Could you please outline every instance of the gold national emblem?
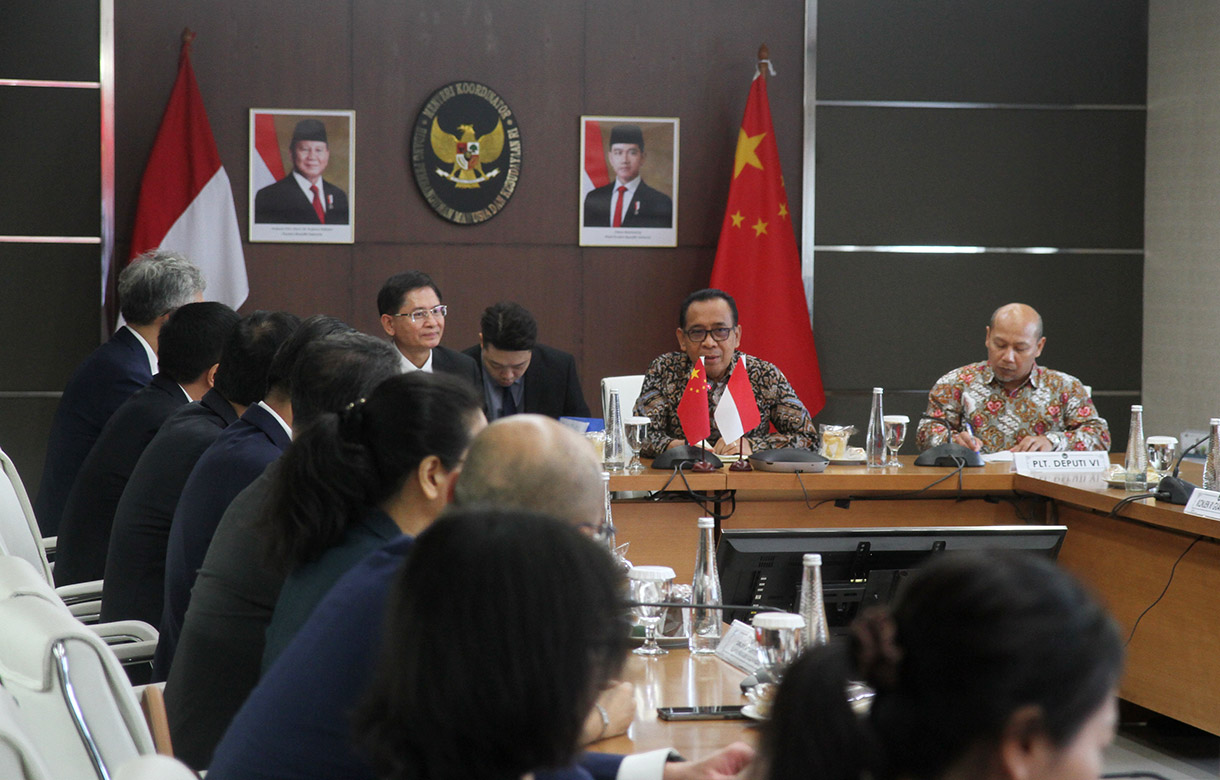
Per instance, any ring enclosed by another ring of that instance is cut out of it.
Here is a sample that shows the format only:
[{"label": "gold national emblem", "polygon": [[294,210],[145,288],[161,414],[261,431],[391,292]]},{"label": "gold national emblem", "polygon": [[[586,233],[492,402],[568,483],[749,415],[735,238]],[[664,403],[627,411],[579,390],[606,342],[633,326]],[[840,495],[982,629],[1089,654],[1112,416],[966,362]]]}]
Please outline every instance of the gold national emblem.
[{"label": "gold national emblem", "polygon": [[417,184],[428,203],[441,217],[458,224],[473,224],[486,221],[501,211],[514,191],[519,177],[522,147],[519,127],[512,112],[495,91],[484,85],[473,82],[455,82],[439,89],[428,100],[415,123],[412,147],[412,163]]}]

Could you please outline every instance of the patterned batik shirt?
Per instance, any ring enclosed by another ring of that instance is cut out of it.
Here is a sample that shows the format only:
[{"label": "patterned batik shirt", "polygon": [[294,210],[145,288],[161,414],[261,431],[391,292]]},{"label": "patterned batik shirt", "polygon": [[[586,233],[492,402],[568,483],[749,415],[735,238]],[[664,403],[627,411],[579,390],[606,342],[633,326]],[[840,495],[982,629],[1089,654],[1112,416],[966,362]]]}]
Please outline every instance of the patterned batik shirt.
[{"label": "patterned batik shirt", "polygon": [[[748,432],[745,437],[755,451],[785,447],[813,449],[817,446],[818,436],[810,415],[781,371],[770,363],[736,350],[731,368],[719,381],[709,380],[709,417],[713,415],[727,383],[740,358],[745,358],[751,386],[760,412],[761,423],[756,428]],[[665,450],[673,440],[685,441],[677,409],[692,371],[692,361],[685,352],[677,351],[658,356],[651,364],[646,374],[634,413],[639,416],[647,416],[651,422],[647,439],[640,451],[644,457],[655,457]],[[708,442],[715,444],[721,437],[713,417]],[[768,432],[772,424],[776,432]]]},{"label": "patterned batik shirt", "polygon": [[925,418],[920,423],[915,438],[921,451],[949,441],[953,432],[963,431],[963,419],[973,426],[974,436],[983,442],[982,451],[986,453],[1012,449],[1026,436],[1046,436],[1056,450],[1109,450],[1110,436],[1107,422],[1098,415],[1091,398],[1081,382],[1070,375],[1035,365],[1025,383],[1013,391],[1006,391],[986,361],[958,368],[942,377],[931,390],[926,415],[944,419],[947,426]]}]

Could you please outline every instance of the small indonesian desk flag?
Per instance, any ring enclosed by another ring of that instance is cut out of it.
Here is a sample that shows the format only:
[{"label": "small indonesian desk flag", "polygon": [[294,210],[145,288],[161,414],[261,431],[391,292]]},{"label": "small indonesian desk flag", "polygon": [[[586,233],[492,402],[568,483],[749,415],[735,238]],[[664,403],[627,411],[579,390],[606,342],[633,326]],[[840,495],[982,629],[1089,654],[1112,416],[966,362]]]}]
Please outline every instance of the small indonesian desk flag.
[{"label": "small indonesian desk flag", "polygon": [[738,363],[732,372],[716,408],[714,416],[722,441],[732,444],[761,423],[761,417],[749,379],[744,357],[740,357]]},{"label": "small indonesian desk flag", "polygon": [[142,179],[132,239],[131,258],[157,247],[181,252],[201,269],[207,284],[204,298],[237,308],[248,296],[248,283],[241,240],[230,182],[222,165],[190,61],[190,41],[194,34],[186,33],[181,48],[178,73]]},{"label": "small indonesian desk flag", "polygon": [[687,384],[677,408],[678,415],[687,443],[698,443],[704,441],[711,433],[708,393],[704,361],[701,356],[692,369]]}]

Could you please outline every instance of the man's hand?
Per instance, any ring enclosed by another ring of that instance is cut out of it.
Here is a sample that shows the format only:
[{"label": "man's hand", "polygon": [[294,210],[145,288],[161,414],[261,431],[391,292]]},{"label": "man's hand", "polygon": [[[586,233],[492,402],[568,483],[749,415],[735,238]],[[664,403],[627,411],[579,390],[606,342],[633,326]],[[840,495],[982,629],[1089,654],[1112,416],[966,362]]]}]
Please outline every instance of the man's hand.
[{"label": "man's hand", "polygon": [[1015,452],[1042,452],[1053,451],[1054,446],[1047,436],[1026,436],[1020,440],[1016,446],[1011,449]]},{"label": "man's hand", "polygon": [[739,443],[742,457],[749,457],[752,453],[752,446],[747,438],[729,444],[723,439],[719,440],[712,448],[712,452],[718,455],[725,454],[737,454],[739,451]]},{"label": "man's hand", "polygon": [[701,761],[693,762],[670,762],[665,765],[661,780],[726,780],[739,774],[748,766],[755,756],[754,749],[742,742],[734,742]]},{"label": "man's hand", "polygon": [[597,703],[605,710],[609,720],[608,725],[604,723],[600,713],[595,707],[590,712],[583,727],[581,745],[624,734],[632,722],[635,714],[634,687],[631,682],[615,682],[601,692]]},{"label": "man's hand", "polygon": [[981,451],[983,444],[982,440],[964,431],[954,433],[951,442],[964,446],[976,452]]}]

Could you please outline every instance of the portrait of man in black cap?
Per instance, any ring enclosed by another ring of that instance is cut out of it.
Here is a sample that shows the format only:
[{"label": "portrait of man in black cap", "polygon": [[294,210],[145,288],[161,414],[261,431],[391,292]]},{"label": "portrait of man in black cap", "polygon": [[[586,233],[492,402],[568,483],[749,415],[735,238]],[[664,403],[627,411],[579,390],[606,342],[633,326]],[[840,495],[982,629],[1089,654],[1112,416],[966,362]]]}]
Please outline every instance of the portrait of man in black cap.
[{"label": "portrait of man in black cap", "polygon": [[349,220],[349,208],[347,195],[342,189],[322,179],[329,163],[330,153],[325,124],[317,119],[303,119],[296,124],[289,147],[293,169],[288,175],[272,184],[258,190],[255,198],[254,217],[256,223],[348,225]]},{"label": "portrait of man in black cap", "polygon": [[583,209],[583,226],[591,227],[669,228],[673,226],[673,205],[670,197],[644,183],[641,173],[646,158],[643,132],[637,124],[621,124],[612,127],[607,162],[616,179],[612,182],[587,192]]}]

